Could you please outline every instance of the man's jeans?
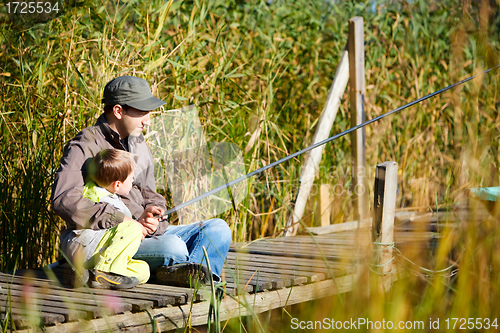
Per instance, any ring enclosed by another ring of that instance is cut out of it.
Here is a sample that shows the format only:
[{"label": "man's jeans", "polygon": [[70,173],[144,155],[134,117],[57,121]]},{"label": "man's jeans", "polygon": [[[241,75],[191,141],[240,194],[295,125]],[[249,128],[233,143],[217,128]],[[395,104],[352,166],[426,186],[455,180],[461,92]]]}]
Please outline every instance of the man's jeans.
[{"label": "man's jeans", "polygon": [[148,264],[153,272],[156,267],[163,265],[171,265],[179,263],[191,262],[207,264],[202,247],[205,246],[212,271],[220,277],[223,265],[230,246],[231,238],[231,232],[229,227],[225,221],[220,219],[212,219],[185,225],[181,225],[169,226],[163,235],[144,239],[133,259],[145,260]]}]

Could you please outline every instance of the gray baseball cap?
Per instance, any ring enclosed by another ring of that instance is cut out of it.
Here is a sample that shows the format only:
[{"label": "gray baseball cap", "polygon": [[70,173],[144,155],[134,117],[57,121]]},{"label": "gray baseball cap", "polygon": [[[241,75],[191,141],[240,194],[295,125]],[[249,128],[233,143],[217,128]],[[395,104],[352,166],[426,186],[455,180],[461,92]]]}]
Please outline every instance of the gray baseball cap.
[{"label": "gray baseball cap", "polygon": [[102,102],[106,105],[114,105],[118,104],[123,105],[127,105],[142,111],[151,111],[165,104],[165,102],[153,96],[153,95],[146,80],[138,77],[130,76],[120,76],[107,83],[104,89]]}]

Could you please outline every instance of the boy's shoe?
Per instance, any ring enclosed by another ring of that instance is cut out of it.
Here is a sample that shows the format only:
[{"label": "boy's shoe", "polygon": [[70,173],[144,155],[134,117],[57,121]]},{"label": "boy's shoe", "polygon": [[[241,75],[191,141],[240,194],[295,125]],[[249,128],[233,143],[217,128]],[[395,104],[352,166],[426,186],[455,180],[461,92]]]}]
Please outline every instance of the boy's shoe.
[{"label": "boy's shoe", "polygon": [[202,264],[187,262],[189,263],[183,263],[170,266],[161,266],[157,267],[156,272],[156,276],[159,282],[168,285],[183,287],[188,287],[193,286],[197,279],[201,284],[209,284],[210,282],[209,271],[207,266]]},{"label": "boy's shoe", "polygon": [[134,277],[129,277],[117,274],[95,270],[93,272],[93,279],[91,285],[93,288],[112,289],[129,289],[134,287],[139,284],[139,280]]}]

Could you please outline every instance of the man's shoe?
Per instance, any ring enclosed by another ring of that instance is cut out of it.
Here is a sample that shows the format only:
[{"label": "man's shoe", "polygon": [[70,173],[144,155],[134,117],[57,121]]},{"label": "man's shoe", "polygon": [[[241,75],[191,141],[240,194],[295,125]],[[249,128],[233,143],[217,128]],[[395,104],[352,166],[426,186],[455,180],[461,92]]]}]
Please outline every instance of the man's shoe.
[{"label": "man's shoe", "polygon": [[190,287],[194,285],[197,280],[202,284],[209,284],[210,282],[208,266],[196,263],[182,263],[169,266],[161,266],[157,267],[156,272],[156,276],[159,282],[168,285],[183,287]]},{"label": "man's shoe", "polygon": [[139,280],[134,277],[129,277],[117,274],[107,272],[103,272],[98,270],[93,270],[93,279],[91,285],[93,288],[112,289],[129,289],[134,287],[139,284]]}]

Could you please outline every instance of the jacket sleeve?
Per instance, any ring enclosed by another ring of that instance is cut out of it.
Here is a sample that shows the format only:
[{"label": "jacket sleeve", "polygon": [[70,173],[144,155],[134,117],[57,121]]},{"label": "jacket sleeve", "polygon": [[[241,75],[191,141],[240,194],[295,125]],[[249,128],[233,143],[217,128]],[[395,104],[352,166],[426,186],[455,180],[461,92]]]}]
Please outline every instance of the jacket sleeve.
[{"label": "jacket sleeve", "polygon": [[[146,169],[146,184],[142,189],[142,193],[144,200],[144,207],[152,206],[156,206],[161,208],[165,211],[167,210],[165,205],[166,201],[164,197],[158,193],[156,191],[154,172],[154,166],[152,157],[150,152],[149,154],[151,157],[151,162],[150,166]],[[152,236],[157,236],[163,234],[167,228],[169,224],[167,219],[163,219],[165,220],[160,220],[159,225],[156,231]]]},{"label": "jacket sleeve", "polygon": [[[144,167],[138,180],[140,183],[140,190],[142,198],[142,203],[144,208],[147,208],[149,206],[156,206],[161,208],[166,212],[166,208],[165,204],[166,202],[164,197],[156,192],[155,178],[154,173],[154,161],[150,149],[144,141],[139,147],[143,153],[142,158],[146,159],[145,160]],[[158,228],[155,233],[150,236],[155,236],[160,235],[164,233],[168,225],[167,219],[160,221]]]},{"label": "jacket sleeve", "polygon": [[117,211],[113,206],[107,203],[95,203],[88,199],[84,198],[82,194],[85,182],[83,169],[85,162],[97,152],[97,146],[93,149],[88,140],[96,142],[90,138],[84,133],[80,132],[75,138],[66,145],[60,167],[56,172],[51,199],[55,213],[68,223],[68,229],[80,229],[84,228],[99,229],[108,229],[122,222],[125,215],[121,212]]}]

